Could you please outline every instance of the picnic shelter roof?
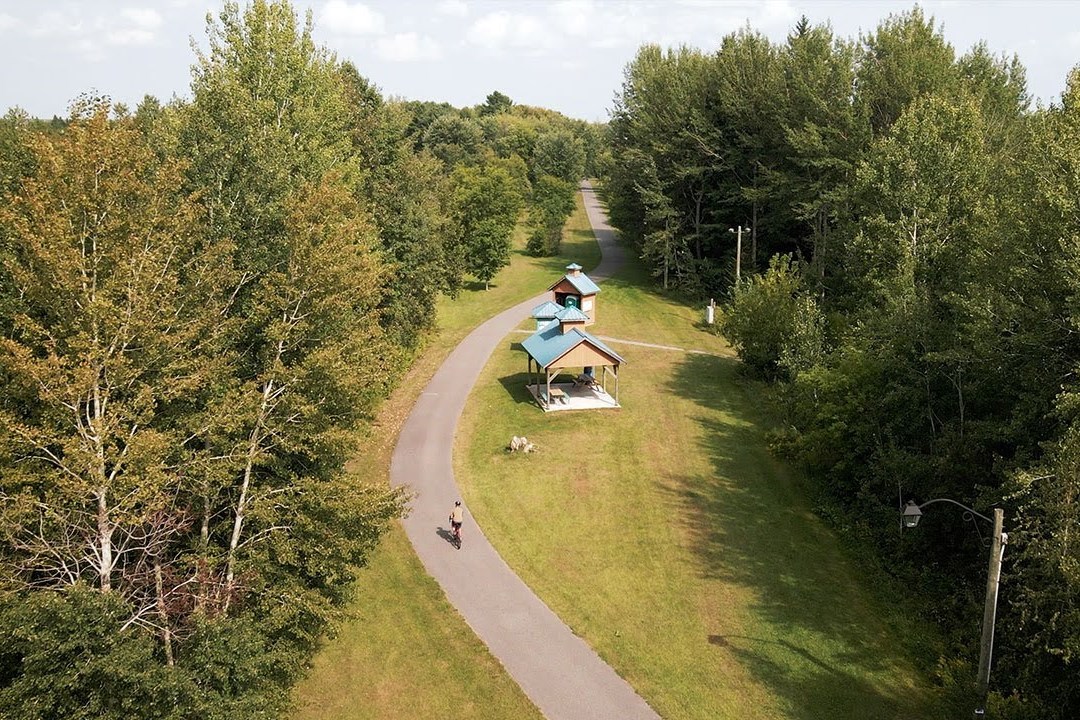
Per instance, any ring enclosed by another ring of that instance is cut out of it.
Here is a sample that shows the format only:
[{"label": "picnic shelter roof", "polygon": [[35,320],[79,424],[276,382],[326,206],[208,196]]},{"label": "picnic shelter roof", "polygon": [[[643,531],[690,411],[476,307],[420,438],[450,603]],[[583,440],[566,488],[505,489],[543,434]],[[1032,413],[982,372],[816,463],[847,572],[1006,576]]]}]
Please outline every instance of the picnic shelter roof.
[{"label": "picnic shelter roof", "polygon": [[576,347],[584,343],[590,345],[601,353],[611,358],[617,364],[624,362],[621,357],[593,335],[577,327],[570,329],[563,333],[560,324],[553,323],[547,327],[538,331],[522,342],[522,346],[525,350],[541,367],[546,369]]}]

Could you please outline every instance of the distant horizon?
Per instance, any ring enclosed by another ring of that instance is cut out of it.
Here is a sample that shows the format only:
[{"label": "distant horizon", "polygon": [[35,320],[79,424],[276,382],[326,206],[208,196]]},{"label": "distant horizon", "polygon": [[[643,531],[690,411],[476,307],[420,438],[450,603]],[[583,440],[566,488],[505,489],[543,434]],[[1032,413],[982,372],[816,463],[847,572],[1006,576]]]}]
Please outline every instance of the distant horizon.
[{"label": "distant horizon", "polygon": [[[747,26],[780,44],[802,14],[814,24],[828,23],[838,37],[853,40],[874,30],[889,15],[912,10],[914,3],[885,0],[856,3],[839,0],[769,0],[763,3],[722,0],[641,1],[587,0],[500,2],[496,0],[429,0],[356,2],[328,0],[311,4],[293,3],[301,22],[309,8],[314,21],[313,38],[343,61],[348,60],[388,98],[448,103],[459,108],[481,104],[489,93],[499,90],[518,104],[551,109],[576,119],[606,123],[626,67],[644,43],[669,48],[685,45],[712,53],[724,35]],[[112,0],[56,6],[46,10],[15,0],[0,0],[0,54],[4,75],[0,87],[0,111],[18,107],[37,118],[68,117],[71,102],[84,93],[102,94],[133,109],[149,94],[164,102],[190,99],[190,69],[197,59],[190,42],[206,50],[205,17],[219,14],[222,3],[203,0],[144,0],[140,8]],[[1070,70],[1080,62],[1080,3],[936,1],[921,4],[959,56],[982,40],[994,56],[1017,56],[1025,68],[1033,105],[1058,102]]]}]

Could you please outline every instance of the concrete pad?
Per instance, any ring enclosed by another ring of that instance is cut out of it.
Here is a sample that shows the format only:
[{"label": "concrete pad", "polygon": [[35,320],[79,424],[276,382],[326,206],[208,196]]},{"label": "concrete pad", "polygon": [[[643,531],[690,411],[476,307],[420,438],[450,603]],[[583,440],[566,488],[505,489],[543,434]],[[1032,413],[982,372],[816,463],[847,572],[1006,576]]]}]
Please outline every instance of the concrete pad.
[{"label": "concrete pad", "polygon": [[584,386],[576,386],[572,383],[552,383],[550,388],[560,390],[564,395],[562,399],[556,398],[550,403],[545,403],[543,397],[546,392],[546,385],[525,385],[530,393],[544,412],[552,412],[572,410],[609,409],[621,407],[613,397],[598,386],[591,388]]}]

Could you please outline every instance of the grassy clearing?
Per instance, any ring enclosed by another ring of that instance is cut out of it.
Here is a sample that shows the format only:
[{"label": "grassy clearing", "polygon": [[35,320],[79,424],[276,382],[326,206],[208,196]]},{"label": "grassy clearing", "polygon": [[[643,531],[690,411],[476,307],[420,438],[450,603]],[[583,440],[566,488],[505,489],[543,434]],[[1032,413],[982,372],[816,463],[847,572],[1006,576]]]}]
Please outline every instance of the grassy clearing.
[{"label": "grassy clearing", "polygon": [[541,718],[540,714],[451,607],[436,582],[425,574],[403,531],[398,527],[384,540],[357,590],[353,618],[316,658],[310,677],[298,688],[296,720],[352,720],[444,717],[481,719],[495,717]]},{"label": "grassy clearing", "polygon": [[[471,718],[540,718],[539,713],[445,599],[439,586],[426,574],[399,525],[384,540],[357,586],[352,618],[315,658],[311,673],[295,690],[296,720],[354,720],[372,718],[395,720],[438,717]],[[415,362],[401,385],[383,407],[360,456],[350,462],[350,470],[366,482],[387,482],[391,455],[399,431],[416,398],[446,356],[472,328],[503,309],[532,296],[555,280],[571,260],[592,268],[599,260],[599,251],[591,233],[580,198],[559,258],[531,258],[524,254],[525,232],[520,226],[516,232],[512,260],[485,293],[482,284],[469,285],[456,299],[445,298],[439,303],[439,331]]]},{"label": "grassy clearing", "polygon": [[[504,558],[547,603],[629,681],[664,718],[791,718],[802,720],[929,718],[943,715],[938,698],[914,669],[909,650],[899,648],[894,612],[876,598],[834,537],[812,513],[794,478],[768,454],[764,437],[767,423],[753,390],[739,382],[736,362],[722,340],[700,330],[700,314],[649,292],[640,266],[602,285],[596,334],[711,351],[714,355],[694,355],[612,343],[628,362],[621,370],[620,411],[542,414],[524,391],[526,361],[514,337],[494,354],[482,376],[500,380],[476,386],[459,427],[455,471],[470,510]],[[509,456],[502,450],[510,436],[525,434],[542,448],[538,455]]]}]

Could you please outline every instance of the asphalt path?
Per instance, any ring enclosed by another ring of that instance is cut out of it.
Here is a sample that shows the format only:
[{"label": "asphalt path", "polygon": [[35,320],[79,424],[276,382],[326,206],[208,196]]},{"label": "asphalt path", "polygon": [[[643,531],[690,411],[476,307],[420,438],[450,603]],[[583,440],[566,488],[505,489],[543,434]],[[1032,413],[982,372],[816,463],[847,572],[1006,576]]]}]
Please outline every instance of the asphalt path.
[{"label": "asphalt path", "polygon": [[[404,425],[395,448],[391,468],[391,484],[408,486],[416,493],[403,527],[427,571],[442,587],[448,599],[542,713],[551,720],[619,720],[656,719],[660,717],[581,638],[575,635],[525,584],[499,556],[467,512],[462,549],[457,551],[449,542],[447,518],[454,501],[460,498],[451,463],[455,430],[470,391],[494,349],[527,317],[532,308],[547,299],[544,293],[504,311],[479,326],[457,346],[427,385]],[[597,282],[611,276],[621,267],[624,258],[591,185],[581,183],[586,210],[602,252],[602,262],[588,274]]]}]

